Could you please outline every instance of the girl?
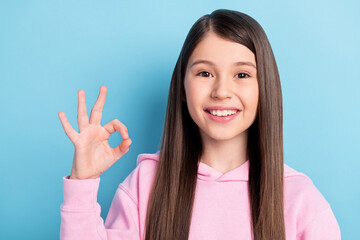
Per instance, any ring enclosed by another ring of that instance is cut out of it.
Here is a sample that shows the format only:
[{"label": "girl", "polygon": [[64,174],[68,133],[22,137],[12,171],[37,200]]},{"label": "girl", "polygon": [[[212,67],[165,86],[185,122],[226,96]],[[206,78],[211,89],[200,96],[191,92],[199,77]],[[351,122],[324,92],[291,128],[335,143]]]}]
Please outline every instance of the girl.
[{"label": "girl", "polygon": [[[89,119],[86,112],[85,93],[79,89],[78,121],[79,134],[71,127],[64,113],[60,112],[59,117],[66,133],[75,146],[75,151],[71,175],[63,177],[64,201],[61,206],[61,216],[60,239],[143,239],[147,240],[224,239],[288,240],[303,239],[340,239],[340,229],[329,204],[305,174],[295,171],[283,162],[282,97],[279,74],[271,47],[261,26],[250,16],[236,11],[220,9],[199,18],[189,31],[172,75],[160,150],[153,154],[139,154],[137,161],[137,166],[132,172],[118,187],[105,222],[100,215],[101,208],[97,201],[97,193],[100,180],[99,176],[127,152],[131,143],[126,126],[116,119],[101,127],[100,123],[107,90],[103,85]],[[106,141],[114,131],[119,131],[124,140],[113,150]]]}]

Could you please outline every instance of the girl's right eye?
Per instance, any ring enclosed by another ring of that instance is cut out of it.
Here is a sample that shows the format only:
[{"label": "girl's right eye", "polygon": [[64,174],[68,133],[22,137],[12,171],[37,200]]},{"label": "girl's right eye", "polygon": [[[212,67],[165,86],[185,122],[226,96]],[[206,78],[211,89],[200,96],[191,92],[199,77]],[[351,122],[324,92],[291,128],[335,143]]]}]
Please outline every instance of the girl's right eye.
[{"label": "girl's right eye", "polygon": [[207,78],[208,77],[210,73],[205,71],[203,71],[197,74],[198,75],[202,76],[202,73],[206,73]]}]

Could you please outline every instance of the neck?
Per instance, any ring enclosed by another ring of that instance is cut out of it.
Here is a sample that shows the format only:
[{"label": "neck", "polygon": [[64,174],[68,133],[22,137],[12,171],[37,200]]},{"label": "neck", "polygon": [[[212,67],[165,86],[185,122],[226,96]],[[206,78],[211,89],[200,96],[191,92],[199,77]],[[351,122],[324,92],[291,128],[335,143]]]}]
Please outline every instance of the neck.
[{"label": "neck", "polygon": [[204,150],[202,155],[200,161],[206,164],[220,172],[225,173],[229,171],[242,165],[248,159],[247,154],[247,145],[248,131],[246,131],[240,135],[235,138],[231,139],[223,140],[216,140],[207,136],[202,135],[203,145]]}]

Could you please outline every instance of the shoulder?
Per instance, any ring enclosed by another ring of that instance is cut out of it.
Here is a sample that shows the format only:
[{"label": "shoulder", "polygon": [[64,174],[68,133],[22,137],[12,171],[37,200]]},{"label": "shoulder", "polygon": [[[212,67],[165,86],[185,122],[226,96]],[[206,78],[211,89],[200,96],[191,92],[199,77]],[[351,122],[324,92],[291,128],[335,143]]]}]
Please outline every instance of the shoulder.
[{"label": "shoulder", "polygon": [[313,181],[304,173],[297,171],[284,163],[284,208],[285,214],[290,215],[296,218],[299,225],[308,223],[312,221],[322,214],[325,211],[330,209],[330,205],[323,195],[315,185]]},{"label": "shoulder", "polygon": [[159,151],[155,152],[157,153],[143,153],[138,155],[137,158],[137,166],[136,168],[138,172],[139,177],[139,181],[144,181],[148,183],[151,181],[152,183],[152,181],[155,176],[158,160],[159,162]]},{"label": "shoulder", "polygon": [[131,185],[138,184],[139,181],[146,180],[150,180],[150,178],[153,178],[156,171],[157,165],[157,163],[159,159],[159,151],[155,153],[143,153],[138,155],[137,158],[137,162],[136,160],[137,165],[133,171],[126,177],[122,184],[123,186],[131,188]]},{"label": "shoulder", "polygon": [[137,203],[139,202],[140,194],[149,194],[155,175],[158,161],[159,157],[159,151],[155,153],[142,153],[137,156],[137,165],[133,171],[129,174],[119,186],[122,190],[126,192]]},{"label": "shoulder", "polygon": [[286,164],[284,164],[284,189],[285,199],[290,201],[294,204],[295,203],[308,203],[307,207],[311,207],[319,209],[323,209],[330,206],[329,204],[321,193],[315,185],[309,176],[292,168]]},{"label": "shoulder", "polygon": [[143,153],[138,155],[137,160],[137,165],[138,165],[143,162],[151,162],[152,164],[156,163],[155,164],[159,161],[159,153],[160,151],[155,152],[157,153]]},{"label": "shoulder", "polygon": [[284,210],[285,216],[290,222],[290,218],[295,221],[298,237],[314,239],[340,239],[340,229],[332,210],[331,206],[316,186],[309,176],[290,167],[285,164],[284,167]]}]

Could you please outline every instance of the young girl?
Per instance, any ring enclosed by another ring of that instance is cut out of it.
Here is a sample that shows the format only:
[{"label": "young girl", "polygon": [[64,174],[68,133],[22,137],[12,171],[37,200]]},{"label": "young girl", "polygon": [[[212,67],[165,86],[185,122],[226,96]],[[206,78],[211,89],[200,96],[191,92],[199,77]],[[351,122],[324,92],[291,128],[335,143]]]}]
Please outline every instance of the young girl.
[{"label": "young girl", "polygon": [[[97,193],[101,174],[105,171],[128,151],[131,143],[126,126],[116,119],[101,127],[100,123],[107,90],[103,85],[88,120],[84,91],[79,90],[78,120],[79,134],[72,128],[64,113],[60,112],[59,117],[66,133],[75,146],[75,151],[71,175],[63,177],[64,202],[61,206],[60,239],[90,239],[200,240],[253,239],[257,240],[340,239],[340,229],[329,204],[307,176],[283,164],[282,97],[279,74],[271,47],[261,26],[250,16],[236,11],[220,9],[199,18],[189,31],[172,75],[160,150],[153,154],[140,154],[137,159],[137,166],[118,187],[105,222],[100,215],[101,208],[97,201]],[[114,131],[120,131],[123,141],[115,148],[111,148],[107,140]]]}]

